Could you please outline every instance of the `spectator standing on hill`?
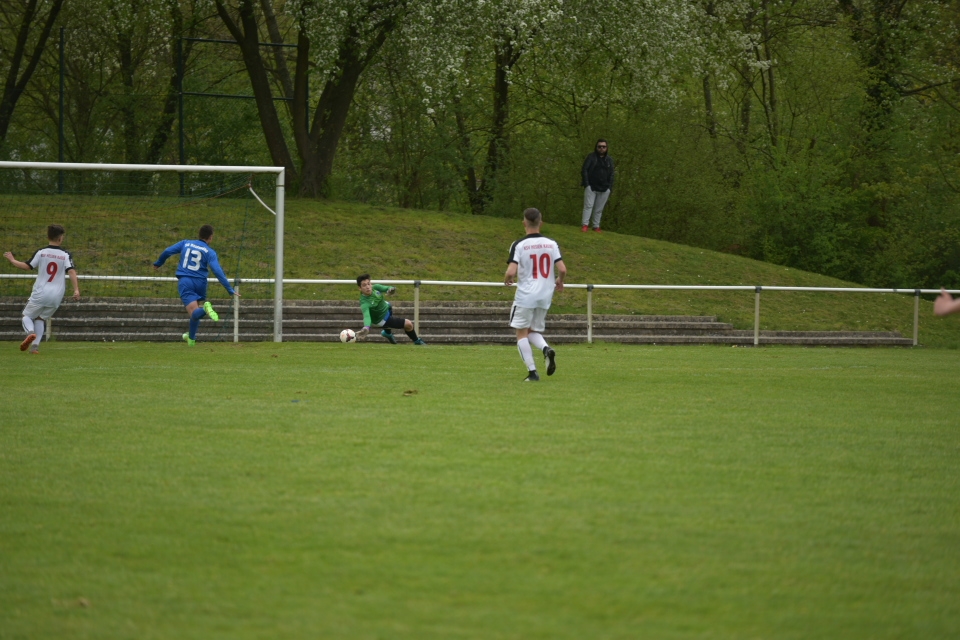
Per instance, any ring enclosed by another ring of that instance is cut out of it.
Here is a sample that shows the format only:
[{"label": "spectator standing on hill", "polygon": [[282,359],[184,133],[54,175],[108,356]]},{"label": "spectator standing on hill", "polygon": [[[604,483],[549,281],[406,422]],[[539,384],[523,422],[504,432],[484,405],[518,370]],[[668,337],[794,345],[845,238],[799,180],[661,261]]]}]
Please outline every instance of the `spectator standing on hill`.
[{"label": "spectator standing on hill", "polygon": [[606,140],[601,139],[597,141],[595,150],[586,157],[582,167],[582,185],[585,189],[581,232],[587,232],[591,223],[595,232],[600,232],[600,226],[602,213],[612,191],[614,183],[614,161],[608,154],[608,144]]},{"label": "spectator standing on hill", "polygon": [[552,301],[554,291],[562,291],[566,270],[557,242],[540,234],[542,219],[541,212],[535,208],[529,208],[524,211],[523,223],[526,233],[525,237],[511,244],[504,284],[510,286],[516,278],[517,285],[514,302],[511,310],[510,325],[516,332],[518,350],[529,374],[523,381],[540,381],[531,346],[541,350],[544,355],[547,375],[553,375],[556,369],[555,352],[546,342],[542,335],[545,328],[545,318]]},{"label": "spectator standing on hill", "polygon": [[39,345],[43,337],[46,322],[54,315],[62,301],[65,291],[65,277],[68,272],[73,286],[73,299],[79,301],[80,293],[75,266],[71,255],[61,247],[65,234],[64,228],[60,224],[48,225],[47,233],[49,245],[35,253],[27,264],[16,259],[10,250],[2,254],[14,266],[23,270],[37,270],[38,274],[30,297],[22,313],[22,325],[27,335],[20,345],[20,350],[35,354],[39,354]]}]

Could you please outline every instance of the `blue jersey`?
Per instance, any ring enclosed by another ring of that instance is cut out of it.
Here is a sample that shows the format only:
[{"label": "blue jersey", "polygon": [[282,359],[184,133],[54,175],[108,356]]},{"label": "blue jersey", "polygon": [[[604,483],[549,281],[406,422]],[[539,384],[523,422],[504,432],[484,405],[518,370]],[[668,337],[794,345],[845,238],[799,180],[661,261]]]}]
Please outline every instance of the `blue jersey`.
[{"label": "blue jersey", "polygon": [[184,277],[208,279],[208,270],[210,270],[231,296],[235,293],[219,264],[217,254],[207,243],[201,240],[183,240],[164,250],[154,265],[158,267],[162,266],[169,257],[176,254],[180,254],[176,274],[178,278]]}]

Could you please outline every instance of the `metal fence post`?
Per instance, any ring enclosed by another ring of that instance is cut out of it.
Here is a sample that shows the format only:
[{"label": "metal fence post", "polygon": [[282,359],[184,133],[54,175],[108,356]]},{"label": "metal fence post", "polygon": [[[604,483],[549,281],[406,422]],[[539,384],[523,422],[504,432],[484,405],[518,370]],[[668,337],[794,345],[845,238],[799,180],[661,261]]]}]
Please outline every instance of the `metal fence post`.
[{"label": "metal fence post", "polygon": [[[233,297],[233,342],[239,342],[239,297],[235,295]],[[235,292],[239,292],[239,280],[238,278],[234,285]]]},{"label": "metal fence post", "polygon": [[587,340],[588,344],[592,344],[593,340],[593,329],[592,306],[592,292],[594,288],[594,284],[587,284],[587,327],[588,331]]},{"label": "metal fence post", "polygon": [[755,314],[754,335],[754,339],[753,343],[755,347],[759,345],[759,334],[760,312],[760,297],[762,289],[762,286],[755,286]]},{"label": "metal fence post", "polygon": [[914,295],[914,312],[913,335],[913,346],[918,346],[919,317],[919,312],[920,290],[915,288]]},{"label": "metal fence post", "polygon": [[421,280],[415,280],[414,285],[415,289],[414,294],[414,330],[419,336],[420,330],[419,320],[420,306],[420,292]]},{"label": "metal fence post", "polygon": [[275,253],[274,328],[274,342],[282,342],[283,294],[284,260],[284,227],[285,197],[285,168],[277,174],[276,182],[275,209]]}]

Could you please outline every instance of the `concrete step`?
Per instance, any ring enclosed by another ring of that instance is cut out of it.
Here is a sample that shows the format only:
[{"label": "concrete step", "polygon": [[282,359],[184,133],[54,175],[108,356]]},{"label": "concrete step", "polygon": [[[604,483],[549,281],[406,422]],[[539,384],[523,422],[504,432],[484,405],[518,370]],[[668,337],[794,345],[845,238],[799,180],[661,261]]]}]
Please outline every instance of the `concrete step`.
[{"label": "concrete step", "polygon": [[[98,298],[79,301],[65,300],[52,322],[53,333],[59,341],[179,341],[189,322],[178,299],[124,298]],[[753,331],[734,329],[730,323],[718,322],[714,316],[620,315],[600,314],[593,318],[593,339],[598,342],[637,344],[714,344],[753,345]],[[507,324],[511,303],[507,302],[474,302],[427,302],[420,308],[420,334],[431,344],[465,344],[472,343],[515,344],[515,334]],[[288,341],[338,341],[342,328],[357,328],[362,320],[358,306],[352,301],[313,301],[289,300],[284,303],[283,338]],[[784,344],[856,346],[880,345],[909,346],[913,342],[895,332],[828,331],[761,331],[760,344]],[[241,341],[269,341],[273,339],[273,301],[242,301],[239,319],[239,335]],[[551,343],[564,344],[585,342],[587,333],[586,316],[576,314],[550,314],[546,333]],[[22,337],[20,318],[24,300],[19,298],[0,298],[0,340],[20,341]],[[233,341],[233,312],[228,301],[216,304],[222,319],[219,323],[203,321],[200,337],[204,341]],[[413,319],[413,304],[406,301],[394,304],[395,314]],[[394,331],[399,342],[410,342],[402,331]],[[375,331],[368,340],[372,342],[386,342]]]},{"label": "concrete step", "polygon": [[[100,328],[125,329],[132,331],[187,322],[185,315],[179,315],[174,318],[144,317],[62,317],[57,314],[53,321],[59,329],[80,331]],[[660,333],[665,331],[689,335],[703,335],[733,331],[733,326],[725,323],[689,323],[685,322],[669,323],[665,322],[649,323],[600,323],[594,323],[594,332],[605,332]],[[430,319],[420,319],[420,330],[456,333],[471,332],[513,333],[503,318],[496,320]],[[347,320],[326,318],[296,319],[285,318],[283,324],[284,331],[304,331],[314,329],[329,329],[358,328],[357,317]],[[554,321],[551,317],[549,325],[549,333],[587,333],[586,319]],[[272,332],[273,319],[255,319],[241,318],[238,322],[240,331],[258,329]],[[20,317],[0,317],[0,326],[20,326]],[[220,323],[214,324],[206,320],[204,326],[228,326],[232,332],[233,319],[221,317]]]}]

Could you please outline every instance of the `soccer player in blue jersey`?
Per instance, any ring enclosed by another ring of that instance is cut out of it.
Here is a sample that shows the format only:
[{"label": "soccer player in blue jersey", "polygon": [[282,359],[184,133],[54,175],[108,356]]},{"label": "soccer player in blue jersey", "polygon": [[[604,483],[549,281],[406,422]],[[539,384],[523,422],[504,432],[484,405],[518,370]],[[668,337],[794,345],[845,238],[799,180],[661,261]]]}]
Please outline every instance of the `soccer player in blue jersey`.
[{"label": "soccer player in blue jersey", "polygon": [[183,334],[182,338],[191,346],[195,345],[200,320],[206,315],[216,322],[220,318],[209,301],[206,301],[208,269],[212,271],[218,280],[231,296],[241,297],[231,286],[219,264],[217,254],[210,245],[214,232],[212,225],[203,225],[199,231],[199,240],[183,240],[165,249],[154,264],[154,269],[158,271],[168,258],[176,254],[181,254],[176,272],[179,293],[190,319],[189,332]]}]

